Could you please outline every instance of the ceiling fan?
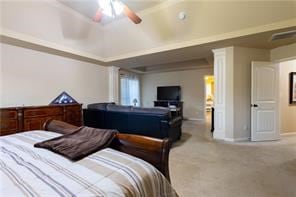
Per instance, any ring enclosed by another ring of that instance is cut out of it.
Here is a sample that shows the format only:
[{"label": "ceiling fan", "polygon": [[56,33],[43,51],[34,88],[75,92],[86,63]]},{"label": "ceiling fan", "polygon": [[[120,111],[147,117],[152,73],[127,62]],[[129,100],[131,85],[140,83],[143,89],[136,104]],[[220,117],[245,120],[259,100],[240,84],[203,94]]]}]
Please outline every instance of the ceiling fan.
[{"label": "ceiling fan", "polygon": [[126,5],[121,1],[119,0],[97,0],[98,2],[99,7],[93,19],[96,22],[100,22],[104,15],[114,18],[122,13],[123,13],[131,20],[136,24],[138,24],[143,20],[138,16]]}]

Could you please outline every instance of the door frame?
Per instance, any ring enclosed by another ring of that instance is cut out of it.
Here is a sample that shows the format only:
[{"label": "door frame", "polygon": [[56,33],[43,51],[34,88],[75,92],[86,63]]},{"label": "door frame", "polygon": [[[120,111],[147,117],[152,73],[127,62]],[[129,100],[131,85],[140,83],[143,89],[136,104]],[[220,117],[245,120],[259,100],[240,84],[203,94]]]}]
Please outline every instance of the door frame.
[{"label": "door frame", "polygon": [[[278,70],[279,80],[278,85],[280,85],[281,73],[280,64],[284,62],[295,60],[296,60],[296,56],[294,56],[289,58],[277,60],[276,61],[272,61],[273,63],[277,63],[279,68]],[[278,92],[279,108],[278,121],[280,132],[279,130],[280,137],[283,135],[288,135],[284,133],[283,134],[281,130],[282,120],[282,114],[280,109],[281,107],[281,105],[280,92],[278,88]]]},{"label": "door frame", "polygon": [[[281,127],[282,123],[282,114],[280,109],[282,104],[281,103],[282,98],[281,100],[280,96],[280,88],[281,72],[280,65],[281,63],[293,60],[296,60],[296,56],[293,57],[284,59],[283,59],[271,61],[269,62],[276,64],[277,66],[278,83],[277,85],[279,86],[279,87],[276,94],[277,94],[278,106],[279,110],[278,108],[278,114],[277,119],[278,123],[279,135],[279,140],[281,140],[281,136],[286,134],[282,133]],[[252,111],[251,112],[252,114]]]},{"label": "door frame", "polygon": [[[211,75],[204,75],[203,80],[204,78],[204,118],[205,122],[207,121],[207,117],[205,116],[207,116],[207,112],[206,107],[207,106],[206,103],[207,105],[206,100],[206,96],[207,98],[206,91],[206,84],[207,86],[206,81],[206,77],[213,77],[214,79],[214,74],[209,74]],[[215,99],[213,94],[213,102],[214,104],[214,99]],[[214,82],[215,84],[215,81]],[[215,89],[214,90],[215,92]],[[212,121],[211,122],[212,124]]]}]

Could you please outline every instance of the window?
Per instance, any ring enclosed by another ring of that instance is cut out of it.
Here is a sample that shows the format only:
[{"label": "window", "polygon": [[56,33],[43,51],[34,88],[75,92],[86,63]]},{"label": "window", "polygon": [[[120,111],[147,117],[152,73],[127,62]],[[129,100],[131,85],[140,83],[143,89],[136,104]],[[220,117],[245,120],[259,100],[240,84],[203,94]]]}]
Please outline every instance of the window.
[{"label": "window", "polygon": [[120,83],[121,89],[120,87],[120,92],[121,100],[120,98],[121,105],[131,105],[140,106],[140,82],[139,77],[135,74],[127,73],[125,73],[120,75]]}]

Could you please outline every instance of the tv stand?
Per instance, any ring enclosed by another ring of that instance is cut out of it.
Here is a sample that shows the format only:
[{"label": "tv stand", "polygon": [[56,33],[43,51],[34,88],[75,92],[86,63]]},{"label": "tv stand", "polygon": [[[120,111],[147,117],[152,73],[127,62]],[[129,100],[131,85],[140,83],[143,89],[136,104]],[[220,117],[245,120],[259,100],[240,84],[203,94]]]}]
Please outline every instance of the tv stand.
[{"label": "tv stand", "polygon": [[175,107],[181,109],[179,110],[172,110],[172,114],[174,114],[174,112],[180,112],[175,114],[177,115],[180,114],[180,115],[183,119],[183,101],[178,101],[162,100],[157,100],[159,101],[154,101],[154,106],[157,107],[157,106],[164,107],[169,107],[171,105],[177,106]]}]

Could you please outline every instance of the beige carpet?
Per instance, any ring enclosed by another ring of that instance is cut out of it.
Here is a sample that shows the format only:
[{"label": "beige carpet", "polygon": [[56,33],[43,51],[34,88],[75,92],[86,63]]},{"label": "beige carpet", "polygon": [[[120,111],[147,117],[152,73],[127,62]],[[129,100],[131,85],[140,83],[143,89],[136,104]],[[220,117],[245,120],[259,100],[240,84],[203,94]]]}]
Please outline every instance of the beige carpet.
[{"label": "beige carpet", "polygon": [[175,144],[170,153],[170,173],[173,186],[181,197],[275,197],[296,197],[296,136],[284,136],[280,141],[266,142],[259,142],[255,143],[251,142],[232,143],[228,143],[212,140],[208,125],[205,124],[200,121],[185,121],[183,124],[183,135],[182,140]]}]

